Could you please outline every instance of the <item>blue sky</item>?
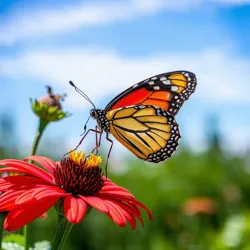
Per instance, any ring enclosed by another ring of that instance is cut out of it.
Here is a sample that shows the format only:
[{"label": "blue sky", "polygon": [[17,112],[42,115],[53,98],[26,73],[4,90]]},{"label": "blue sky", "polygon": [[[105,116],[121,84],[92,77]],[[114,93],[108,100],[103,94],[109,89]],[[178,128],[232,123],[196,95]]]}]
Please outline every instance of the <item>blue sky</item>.
[{"label": "blue sky", "polygon": [[[68,97],[63,108],[73,114],[70,118],[49,127],[44,139],[54,140],[64,138],[69,148],[73,147],[78,141],[91,106],[69,86],[68,80],[72,80],[93,99],[97,106],[102,108],[117,94],[126,88],[152,75],[168,71],[183,69],[192,71],[197,74],[198,82],[197,91],[183,107],[177,118],[180,124],[183,139],[181,143],[188,143],[195,151],[205,148],[206,128],[211,125],[206,124],[208,116],[214,115],[218,117],[220,129],[223,135],[225,148],[237,152],[244,152],[249,145],[250,133],[250,118],[249,114],[250,102],[250,0],[177,0],[173,1],[161,0],[82,1],[60,1],[50,0],[42,1],[21,0],[13,1],[1,0],[0,5],[0,112],[14,112],[17,125],[19,142],[28,147],[32,141],[38,121],[30,111],[29,97],[37,98],[45,94],[45,85],[51,85],[56,93],[67,93]],[[124,152],[117,141],[115,150]],[[93,121],[89,126],[95,126]]]}]

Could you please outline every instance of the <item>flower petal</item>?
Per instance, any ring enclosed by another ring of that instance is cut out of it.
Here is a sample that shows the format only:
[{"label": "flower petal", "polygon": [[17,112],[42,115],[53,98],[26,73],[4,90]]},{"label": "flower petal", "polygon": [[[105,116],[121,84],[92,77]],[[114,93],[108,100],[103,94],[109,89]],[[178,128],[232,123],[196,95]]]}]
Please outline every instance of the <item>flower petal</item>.
[{"label": "flower petal", "polygon": [[102,212],[108,213],[106,212],[110,211],[108,209],[108,207],[106,203],[105,200],[102,199],[94,196],[85,196],[79,195],[79,197],[89,205]]},{"label": "flower petal", "polygon": [[136,200],[132,202],[134,203],[133,204],[139,207],[144,209],[148,214],[150,220],[154,219],[153,218],[153,216],[150,210],[144,205]]},{"label": "flower petal", "polygon": [[125,194],[124,195],[120,195],[115,193],[114,194],[110,192],[111,193],[101,193],[99,192],[97,196],[103,199],[111,199],[121,201],[127,201],[125,202],[133,201],[131,202],[135,201],[135,198],[134,197],[130,197]]},{"label": "flower petal", "polygon": [[25,161],[30,160],[34,161],[38,163],[43,167],[48,170],[51,174],[53,174],[53,170],[56,166],[56,163],[52,160],[46,157],[40,156],[31,156],[24,158]]},{"label": "flower petal", "polygon": [[67,195],[71,195],[64,192],[64,191],[57,187],[49,186],[40,186],[42,187],[37,187],[31,188],[19,195],[16,200],[16,204],[20,205],[20,204],[29,202],[33,200],[50,199],[48,198],[56,197],[60,198]]},{"label": "flower petal", "polygon": [[108,197],[106,196],[112,197],[117,196],[119,200],[119,197],[121,197],[135,199],[135,198],[131,193],[123,191],[117,191],[115,190],[105,191],[102,190],[98,192],[98,196],[103,196]]},{"label": "flower petal", "polygon": [[65,215],[69,222],[76,224],[78,223],[82,220],[85,215],[87,208],[86,202],[82,200],[83,199],[72,197],[74,196],[67,196],[64,200],[64,211]]},{"label": "flower petal", "polygon": [[18,205],[13,210],[9,212],[4,222],[4,229],[8,231],[13,231],[29,223],[35,219],[43,214],[55,204],[59,198],[57,197],[53,197],[49,199],[43,199],[38,201],[34,200],[31,202]]},{"label": "flower petal", "polygon": [[29,202],[32,202],[33,201],[33,197],[32,195],[35,189],[36,188],[31,188],[25,191],[20,195],[16,198],[15,204],[18,205]]},{"label": "flower petal", "polygon": [[[24,161],[12,159],[7,159],[3,160],[0,160],[0,167],[1,165],[4,166],[13,167],[22,171],[24,171],[28,174],[34,176],[35,176],[51,183],[53,180],[53,176],[47,172],[38,167],[33,164],[28,163]],[[6,171],[6,167],[1,169],[5,169]]]},{"label": "flower petal", "polygon": [[[131,216],[134,218],[135,216],[141,223],[143,228],[144,225],[144,222],[141,217],[140,214],[140,210],[137,208],[139,211],[135,210],[133,207],[132,208],[130,203],[129,205],[122,202],[112,200],[111,202],[115,203],[116,204],[122,208],[123,208],[123,211],[125,211]],[[132,227],[133,230],[133,224],[130,223]],[[128,219],[129,221],[129,218]]]},{"label": "flower petal", "polygon": [[70,195],[69,193],[65,193],[65,191],[57,187],[47,186],[42,186],[38,188],[37,188],[33,191],[32,196],[33,198],[38,200],[51,197],[61,197],[65,196]]},{"label": "flower petal", "polygon": [[21,173],[25,174],[28,172],[24,170],[23,170],[13,167],[3,167],[5,168],[0,168],[0,173]]},{"label": "flower petal", "polygon": [[141,221],[143,227],[144,224],[143,221],[140,217],[141,216],[137,216],[132,212],[132,214],[130,209],[129,209],[125,206],[120,206],[122,205],[126,205],[121,202],[120,203],[116,202],[110,201],[111,203],[116,204],[121,208],[123,208],[122,211],[122,212],[128,221],[131,226],[131,227],[133,231],[136,227],[136,221],[134,216],[135,216]]},{"label": "flower petal", "polygon": [[107,203],[109,208],[109,212],[107,214],[113,221],[121,227],[124,227],[126,224],[126,217],[123,212],[123,209],[115,204],[116,203],[113,203],[107,200],[106,203]]},{"label": "flower petal", "polygon": [[119,191],[123,192],[128,193],[132,196],[132,194],[126,189],[122,187],[118,186],[115,184],[111,182],[105,182],[104,186],[102,187],[101,192],[115,191]]},{"label": "flower petal", "polygon": [[11,188],[19,188],[23,186],[35,186],[44,184],[49,185],[48,182],[38,178],[29,176],[10,176],[0,179],[0,192],[4,191]]},{"label": "flower petal", "polygon": [[20,190],[10,190],[0,195],[0,211],[7,211],[11,210],[16,206],[15,202],[18,196],[22,194],[25,191],[21,189],[22,190],[18,189]]}]

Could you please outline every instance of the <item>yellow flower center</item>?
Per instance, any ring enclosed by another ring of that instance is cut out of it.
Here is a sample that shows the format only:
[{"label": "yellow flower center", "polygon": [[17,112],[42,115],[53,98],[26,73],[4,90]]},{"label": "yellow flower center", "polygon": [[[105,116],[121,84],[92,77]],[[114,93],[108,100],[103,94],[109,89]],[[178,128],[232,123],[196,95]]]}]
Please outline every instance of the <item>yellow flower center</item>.
[{"label": "yellow flower center", "polygon": [[93,155],[95,154],[90,154],[90,156],[86,157],[85,158],[86,153],[81,151],[74,151],[69,154],[69,158],[76,163],[76,164],[81,166],[85,168],[93,167],[97,167],[101,164],[102,160],[103,159],[99,156]]}]

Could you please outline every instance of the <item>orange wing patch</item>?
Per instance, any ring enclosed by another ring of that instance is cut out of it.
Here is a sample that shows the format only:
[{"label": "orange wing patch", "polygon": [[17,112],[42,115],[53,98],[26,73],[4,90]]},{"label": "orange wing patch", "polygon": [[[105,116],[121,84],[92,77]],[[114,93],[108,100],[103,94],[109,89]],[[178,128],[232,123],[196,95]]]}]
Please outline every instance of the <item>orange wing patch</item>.
[{"label": "orange wing patch", "polygon": [[113,110],[127,106],[136,105],[148,105],[157,107],[161,108],[166,111],[172,115],[176,115],[181,107],[185,101],[189,99],[190,95],[194,92],[197,84],[195,75],[191,72],[185,71],[177,71],[173,72],[170,72],[154,76],[143,81],[131,87],[123,92],[115,98],[106,106],[105,110],[108,111]]}]

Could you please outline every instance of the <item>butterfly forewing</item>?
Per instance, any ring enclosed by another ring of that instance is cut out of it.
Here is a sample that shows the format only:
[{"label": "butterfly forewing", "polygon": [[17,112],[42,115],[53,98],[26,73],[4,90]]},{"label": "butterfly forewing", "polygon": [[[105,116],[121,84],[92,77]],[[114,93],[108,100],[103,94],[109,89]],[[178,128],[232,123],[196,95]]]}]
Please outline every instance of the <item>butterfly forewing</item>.
[{"label": "butterfly forewing", "polygon": [[115,98],[106,106],[105,110],[108,111],[132,105],[150,105],[161,108],[166,111],[172,115],[176,115],[183,104],[190,96],[195,90],[197,82],[195,76],[192,72],[184,71],[174,71],[154,76],[143,81],[129,88],[123,92]]},{"label": "butterfly forewing", "polygon": [[158,162],[163,161],[171,156],[176,150],[180,136],[178,125],[173,116],[169,114],[161,108],[149,105],[141,105],[139,106],[135,105],[108,111],[106,117],[111,122],[110,127],[110,133],[122,144],[138,157],[147,161],[158,163]]}]

